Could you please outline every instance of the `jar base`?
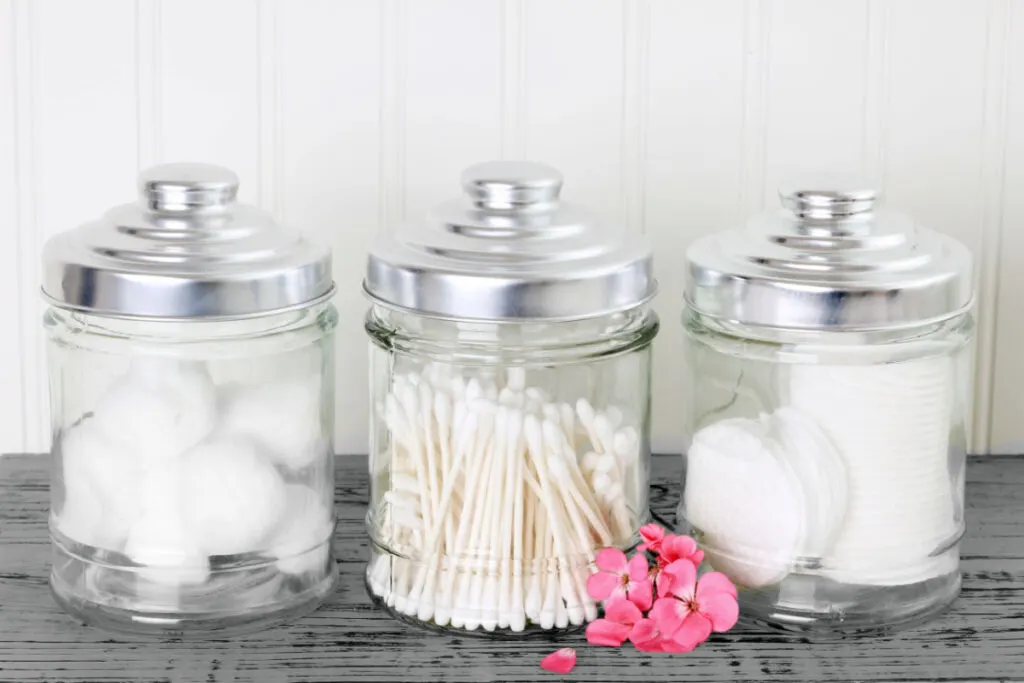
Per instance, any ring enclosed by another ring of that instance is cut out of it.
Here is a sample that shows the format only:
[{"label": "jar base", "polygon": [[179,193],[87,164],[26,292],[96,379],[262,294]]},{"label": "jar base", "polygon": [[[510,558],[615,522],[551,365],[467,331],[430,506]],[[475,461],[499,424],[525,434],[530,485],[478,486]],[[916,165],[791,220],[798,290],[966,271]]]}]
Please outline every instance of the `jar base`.
[{"label": "jar base", "polygon": [[368,576],[364,582],[366,592],[372,603],[395,620],[415,629],[438,634],[484,639],[545,640],[555,635],[559,636],[580,633],[587,627],[586,623],[558,628],[545,629],[532,624],[520,632],[506,628],[496,628],[489,630],[482,626],[472,629],[455,627],[450,625],[442,626],[435,621],[425,621],[401,611],[392,604],[388,604],[388,600],[374,591]]},{"label": "jar base", "polygon": [[49,583],[52,596],[61,608],[75,619],[87,625],[137,638],[154,639],[179,639],[196,640],[217,639],[254,633],[295,620],[316,610],[333,591],[337,582],[337,570],[334,569],[318,583],[289,601],[264,608],[234,613],[227,612],[209,613],[163,613],[157,612],[143,613],[88,601],[60,589],[52,575]]},{"label": "jar base", "polygon": [[780,604],[776,590],[773,595],[760,591],[740,594],[739,599],[741,610],[740,623],[757,629],[799,634],[813,641],[841,640],[849,638],[881,636],[916,627],[939,616],[948,610],[959,596],[962,581],[959,571],[910,586],[872,587],[866,589],[871,598],[861,597],[856,603],[846,606],[833,602],[825,610],[804,608],[794,605]]}]

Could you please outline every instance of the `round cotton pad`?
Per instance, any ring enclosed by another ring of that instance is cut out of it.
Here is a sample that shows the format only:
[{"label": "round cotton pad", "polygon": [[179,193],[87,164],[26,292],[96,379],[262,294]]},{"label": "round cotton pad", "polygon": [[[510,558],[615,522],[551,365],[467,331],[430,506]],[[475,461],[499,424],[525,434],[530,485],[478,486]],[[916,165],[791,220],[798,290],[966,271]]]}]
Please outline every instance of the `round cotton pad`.
[{"label": "round cotton pad", "polygon": [[686,519],[703,534],[707,557],[714,569],[724,572],[739,584],[749,587],[759,587],[779,582],[791,569],[794,558],[803,542],[805,531],[801,491],[773,450],[768,435],[770,425],[767,416],[757,420],[734,418],[715,423],[697,432],[687,455],[686,484],[683,496]]}]

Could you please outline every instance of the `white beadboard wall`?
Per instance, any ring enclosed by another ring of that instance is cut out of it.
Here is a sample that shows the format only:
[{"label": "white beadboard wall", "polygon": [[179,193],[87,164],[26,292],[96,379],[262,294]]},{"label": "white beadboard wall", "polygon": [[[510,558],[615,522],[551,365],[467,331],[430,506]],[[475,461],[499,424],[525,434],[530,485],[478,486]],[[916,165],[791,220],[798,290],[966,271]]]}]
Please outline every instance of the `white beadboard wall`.
[{"label": "white beadboard wall", "polygon": [[862,173],[878,181],[890,204],[970,244],[978,261],[979,313],[973,452],[1024,452],[1024,313],[1017,305],[1024,283],[1024,177],[1024,0],[0,0],[0,305],[10,321],[0,337],[0,451],[40,451],[48,447],[48,415],[38,287],[43,240],[133,198],[136,170],[162,161],[208,161],[231,166],[242,178],[241,196],[334,246],[342,324],[339,336],[337,449],[345,453],[365,450],[367,411],[360,283],[365,249],[376,230],[458,193],[458,173],[471,162],[501,157],[547,161],[565,172],[564,198],[585,203],[655,241],[663,330],[656,346],[654,447],[668,451],[681,445],[674,418],[681,392],[679,311],[683,250],[692,239],[775,203],[775,186],[786,174],[817,166]]}]

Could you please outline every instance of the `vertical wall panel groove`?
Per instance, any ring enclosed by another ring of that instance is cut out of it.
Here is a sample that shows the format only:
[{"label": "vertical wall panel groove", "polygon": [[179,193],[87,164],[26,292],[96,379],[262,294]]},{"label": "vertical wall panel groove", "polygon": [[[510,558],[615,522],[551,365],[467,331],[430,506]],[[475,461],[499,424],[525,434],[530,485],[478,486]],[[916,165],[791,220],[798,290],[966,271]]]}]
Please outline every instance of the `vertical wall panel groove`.
[{"label": "vertical wall panel groove", "polygon": [[975,453],[989,453],[992,445],[992,412],[996,351],[996,318],[999,312],[999,273],[1004,192],[1006,181],[1006,164],[1009,76],[1009,35],[1011,23],[1010,0],[989,0],[988,9],[984,80],[984,118],[980,185],[984,193],[981,209],[980,224],[981,228],[980,251],[976,260],[979,286],[976,312],[977,332],[974,390],[974,408],[971,451]]},{"label": "vertical wall panel groove", "polygon": [[14,19],[16,11],[14,0],[0,1],[0,95],[0,147],[10,152],[0,156],[0,230],[6,247],[0,254],[0,294],[8,311],[15,315],[16,328],[7,330],[0,340],[0,383],[5,391],[0,418],[0,453],[25,450],[24,341],[20,328],[24,317],[22,308],[25,295],[20,264],[23,259],[23,207],[31,207],[27,183],[23,182],[23,149],[24,121],[18,96],[20,73],[26,66],[19,63],[19,50],[24,49],[17,39],[18,24]]},{"label": "vertical wall panel groove", "polygon": [[383,0],[380,5],[381,15],[380,65],[381,71],[380,102],[380,210],[378,227],[383,228],[404,219],[405,211],[405,113],[404,98],[406,59],[407,6],[403,0]]},{"label": "vertical wall panel groove", "polygon": [[867,18],[866,24],[867,36],[865,43],[866,51],[864,64],[865,70],[864,123],[862,143],[863,159],[862,163],[864,175],[884,193],[886,181],[885,169],[888,140],[886,124],[889,100],[889,3],[885,0],[867,0],[866,6]]},{"label": "vertical wall panel groove", "polygon": [[996,302],[990,309],[995,325],[992,364],[994,368],[992,384],[990,452],[998,454],[1024,453],[1024,424],[1021,419],[1024,409],[1024,362],[1020,351],[1024,341],[1024,321],[1019,294],[1024,288],[1024,270],[1021,266],[1021,256],[1024,252],[1024,198],[1024,193],[1010,189],[1024,186],[1024,6],[1018,2],[1008,2],[1009,15],[1005,23],[1009,34],[1007,41],[1006,78],[1003,127],[1005,127],[1002,176],[1003,182],[1000,215],[1001,227],[997,258],[999,282],[995,292]]},{"label": "vertical wall panel groove", "polygon": [[162,0],[136,0],[136,42],[135,46],[136,74],[138,169],[142,169],[163,161],[161,117],[160,59],[162,35],[161,26],[161,10]]},{"label": "vertical wall panel groove", "polygon": [[14,0],[12,25],[14,48],[15,79],[15,139],[17,218],[19,227],[17,247],[18,259],[18,318],[20,322],[21,364],[22,447],[27,450],[41,450],[47,443],[49,430],[44,423],[47,412],[45,404],[47,395],[44,385],[39,381],[45,376],[42,341],[37,316],[37,263],[42,245],[40,237],[39,210],[40,165],[38,154],[41,123],[37,110],[39,81],[37,69],[39,45],[36,14],[37,4],[28,0]]},{"label": "vertical wall panel groove", "polygon": [[281,176],[284,127],[282,118],[281,97],[281,61],[280,16],[278,0],[259,0],[257,5],[258,115],[259,143],[259,200],[260,206],[280,219],[284,213]]},{"label": "vertical wall panel groove", "polygon": [[623,64],[621,152],[622,191],[623,218],[628,231],[632,234],[645,233],[645,182],[649,87],[649,53],[650,5],[649,0],[624,0],[623,5]]},{"label": "vertical wall panel groove", "polygon": [[524,22],[525,0],[502,0],[502,15],[501,26],[502,34],[501,57],[502,61],[501,144],[501,155],[503,159],[524,159],[527,150],[525,102],[526,95],[525,40]]},{"label": "vertical wall panel groove", "polygon": [[771,0],[745,0],[744,9],[743,43],[744,47],[743,78],[743,116],[741,132],[742,153],[739,204],[747,216],[762,210],[765,188],[766,167],[767,103],[770,81],[770,65],[768,57],[770,49],[771,31]]}]

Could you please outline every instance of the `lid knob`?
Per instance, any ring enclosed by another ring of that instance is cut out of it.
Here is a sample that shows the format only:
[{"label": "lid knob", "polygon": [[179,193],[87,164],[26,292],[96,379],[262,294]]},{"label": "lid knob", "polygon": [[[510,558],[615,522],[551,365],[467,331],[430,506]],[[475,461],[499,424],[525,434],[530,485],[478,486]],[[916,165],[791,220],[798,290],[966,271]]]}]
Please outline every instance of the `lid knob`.
[{"label": "lid knob", "polygon": [[462,175],[462,186],[477,207],[492,210],[550,210],[556,205],[563,182],[562,176],[556,169],[540,163],[520,161],[493,161],[474,165],[465,170]]},{"label": "lid knob", "polygon": [[186,213],[198,210],[225,206],[233,202],[237,194],[239,183],[237,175],[230,170],[216,165],[197,163],[170,163],[152,167],[142,172],[139,177],[140,195],[150,211],[172,213],[177,212]]},{"label": "lid knob", "polygon": [[779,194],[783,206],[800,217],[822,219],[841,218],[871,211],[879,193],[868,184],[848,179],[833,179],[829,181],[807,182],[780,188]]}]

